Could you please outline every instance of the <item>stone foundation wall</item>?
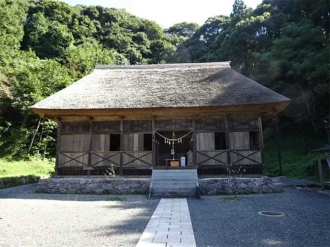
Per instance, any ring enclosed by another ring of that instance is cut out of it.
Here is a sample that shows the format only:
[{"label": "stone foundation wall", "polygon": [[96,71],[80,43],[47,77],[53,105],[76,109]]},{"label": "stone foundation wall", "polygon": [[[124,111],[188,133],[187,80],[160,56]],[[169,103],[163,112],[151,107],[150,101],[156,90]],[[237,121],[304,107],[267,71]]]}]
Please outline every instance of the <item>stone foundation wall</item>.
[{"label": "stone foundation wall", "polygon": [[0,189],[3,188],[11,187],[28,184],[31,183],[37,183],[40,179],[40,177],[38,176],[29,175],[29,176],[11,177],[0,178]]},{"label": "stone foundation wall", "polygon": [[[109,180],[105,179],[69,178],[52,178],[48,179],[41,179],[37,187],[37,191],[41,193],[81,194],[118,194],[116,195],[125,194],[147,194],[149,189],[150,180],[118,179]],[[199,182],[201,195],[206,195],[235,194],[235,190],[239,194],[251,194],[272,193],[283,192],[283,187],[281,183],[274,182],[271,178],[265,177],[260,178],[247,178],[234,180],[232,179],[200,179]]]},{"label": "stone foundation wall", "polygon": [[42,193],[50,193],[73,194],[118,194],[116,195],[125,194],[147,194],[149,187],[150,181],[146,180],[137,180],[115,179],[111,180],[103,179],[69,178],[51,178],[49,179],[41,179],[37,187],[37,192]]},{"label": "stone foundation wall", "polygon": [[260,178],[246,178],[234,180],[232,179],[207,179],[199,181],[200,187],[200,191],[202,195],[212,195],[225,194],[229,195],[231,194],[235,194],[235,189],[237,194],[250,194],[273,193],[283,192],[283,187],[281,183],[275,183],[271,178],[265,177]]}]

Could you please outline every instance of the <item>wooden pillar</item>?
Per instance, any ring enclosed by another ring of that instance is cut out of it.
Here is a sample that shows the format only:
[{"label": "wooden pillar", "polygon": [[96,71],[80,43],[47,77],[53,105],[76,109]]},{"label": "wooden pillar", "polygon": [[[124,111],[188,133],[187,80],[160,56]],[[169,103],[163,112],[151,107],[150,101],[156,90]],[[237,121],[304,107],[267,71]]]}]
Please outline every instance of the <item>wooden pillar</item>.
[{"label": "wooden pillar", "polygon": [[225,135],[226,141],[227,157],[227,172],[230,166],[231,160],[230,155],[231,155],[230,153],[231,149],[230,151],[230,146],[229,141],[230,143],[229,132],[229,127],[228,118],[225,118]]},{"label": "wooden pillar", "polygon": [[264,158],[264,147],[263,134],[262,125],[262,121],[261,117],[258,117],[259,134],[260,140],[261,157],[262,161],[261,159],[262,165],[262,174],[264,175],[266,174]]},{"label": "wooden pillar", "polygon": [[279,166],[280,176],[282,176],[282,158],[280,144],[279,130],[278,123],[278,118],[277,115],[275,119],[276,125],[276,132],[277,142],[278,154],[278,158]]},{"label": "wooden pillar", "polygon": [[192,125],[193,135],[192,133],[193,141],[193,149],[195,149],[191,151],[193,151],[193,165],[197,167],[197,148],[196,131],[196,115],[192,120]]},{"label": "wooden pillar", "polygon": [[321,161],[321,156],[322,155],[318,154],[318,166],[320,181],[321,189],[324,190],[324,186],[323,173]]},{"label": "wooden pillar", "polygon": [[124,126],[123,117],[121,117],[120,124],[120,163],[119,172],[119,176],[123,176],[123,158],[124,142],[124,135],[123,137],[124,130]]},{"label": "wooden pillar", "polygon": [[153,167],[156,166],[156,139],[155,122],[155,116],[153,116],[152,119],[152,165]]},{"label": "wooden pillar", "polygon": [[92,165],[91,162],[91,158],[92,152],[91,154],[92,148],[92,141],[93,125],[93,118],[91,117],[89,117],[89,142],[88,159],[88,165],[87,176],[90,177],[91,173],[91,169]]},{"label": "wooden pillar", "polygon": [[55,168],[55,172],[54,176],[57,177],[58,175],[58,167],[60,166],[59,161],[60,151],[61,145],[60,147],[61,143],[61,126],[62,122],[61,118],[58,118],[59,121],[57,131],[57,136],[56,153],[56,159]]}]

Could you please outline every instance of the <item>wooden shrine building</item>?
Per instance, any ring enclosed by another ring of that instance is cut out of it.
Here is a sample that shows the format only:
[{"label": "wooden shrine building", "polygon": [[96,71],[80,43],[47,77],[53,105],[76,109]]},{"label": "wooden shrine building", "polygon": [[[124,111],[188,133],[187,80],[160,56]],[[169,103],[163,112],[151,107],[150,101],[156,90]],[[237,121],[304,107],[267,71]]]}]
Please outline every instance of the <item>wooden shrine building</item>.
[{"label": "wooden shrine building", "polygon": [[64,89],[32,106],[33,111],[41,116],[58,122],[56,172],[57,176],[85,176],[102,175],[110,165],[114,165],[117,175],[150,176],[153,169],[198,168],[198,175],[209,176],[226,174],[228,165],[241,166],[246,170],[245,174],[262,174],[264,170],[263,151],[262,123],[271,119],[288,105],[289,99],[255,82],[232,69],[229,62],[213,63],[117,66],[97,66],[93,72]]}]

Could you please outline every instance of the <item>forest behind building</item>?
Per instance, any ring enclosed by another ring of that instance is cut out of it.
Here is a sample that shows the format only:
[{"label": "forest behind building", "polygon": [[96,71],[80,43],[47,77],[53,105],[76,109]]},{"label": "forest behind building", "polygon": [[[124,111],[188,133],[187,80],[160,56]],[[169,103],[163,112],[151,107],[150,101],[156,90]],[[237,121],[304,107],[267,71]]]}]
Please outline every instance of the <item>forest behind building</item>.
[{"label": "forest behind building", "polygon": [[[155,22],[132,15],[124,10],[98,6],[70,5],[59,1],[47,0],[0,0],[0,158],[19,159],[29,156],[54,157],[55,153],[56,123],[40,118],[30,110],[29,106],[62,89],[91,72],[97,64],[125,65],[171,63],[187,63],[229,61],[234,69],[279,93],[291,99],[291,103],[279,118],[279,127],[284,163],[286,152],[296,164],[298,157],[302,169],[297,176],[302,176],[314,174],[314,158],[309,154],[310,148],[316,148],[328,142],[329,131],[330,99],[330,52],[329,48],[330,10],[329,0],[265,0],[255,9],[247,8],[242,0],[235,0],[230,16],[212,16],[201,26],[195,23],[178,23],[164,30]],[[266,161],[275,165],[276,138],[274,122],[265,124],[266,150]],[[279,171],[274,167],[270,171],[274,173]]]}]

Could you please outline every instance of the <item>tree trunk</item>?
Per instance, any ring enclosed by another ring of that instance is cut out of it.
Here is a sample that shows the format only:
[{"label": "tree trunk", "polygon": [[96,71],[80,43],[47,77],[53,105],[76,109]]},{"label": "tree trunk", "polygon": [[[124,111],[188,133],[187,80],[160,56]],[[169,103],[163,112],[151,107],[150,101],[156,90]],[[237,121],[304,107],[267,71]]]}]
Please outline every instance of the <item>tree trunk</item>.
[{"label": "tree trunk", "polygon": [[31,150],[34,143],[35,138],[37,134],[41,124],[42,118],[39,118],[38,124],[36,130],[34,132],[30,145],[28,151],[29,154]]},{"label": "tree trunk", "polygon": [[299,82],[296,78],[297,77],[293,77],[295,78],[295,81],[298,87],[302,94],[302,96],[306,105],[307,110],[309,114],[311,122],[315,132],[315,134],[317,133],[317,129],[315,123],[313,119],[312,113],[310,107],[310,106],[306,97],[306,95],[301,86]]}]

